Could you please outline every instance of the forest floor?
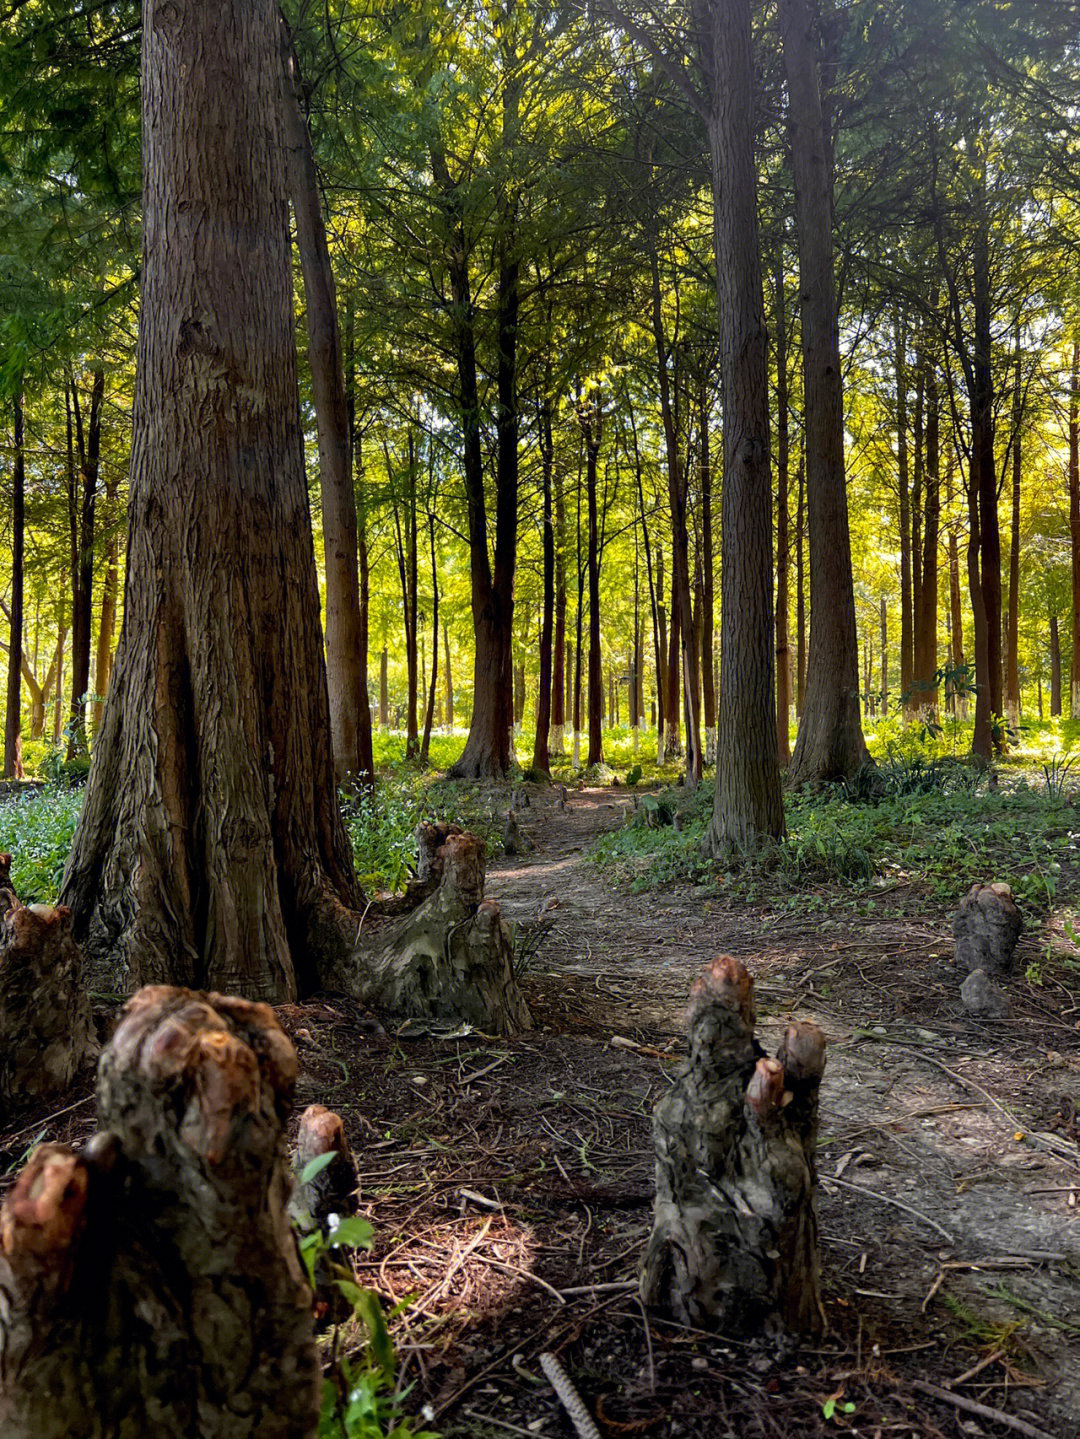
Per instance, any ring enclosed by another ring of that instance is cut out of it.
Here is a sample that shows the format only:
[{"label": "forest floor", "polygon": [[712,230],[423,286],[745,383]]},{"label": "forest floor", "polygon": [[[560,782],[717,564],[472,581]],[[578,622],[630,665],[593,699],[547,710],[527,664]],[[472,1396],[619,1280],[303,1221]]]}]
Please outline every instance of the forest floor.
[{"label": "forest floor", "polygon": [[[979,1024],[961,1012],[947,909],[913,883],[882,913],[751,906],[689,884],[635,894],[586,855],[596,838],[624,823],[629,792],[615,788],[571,792],[565,813],[540,789],[520,819],[536,848],[525,857],[490,862],[488,892],[516,924],[536,1030],[512,1041],[418,1023],[391,1034],[339,997],[278,1010],[301,1055],[298,1109],[317,1101],[341,1112],[361,1168],[361,1209],[375,1224],[375,1249],[358,1257],[358,1278],[391,1300],[411,1299],[393,1323],[410,1413],[428,1403],[445,1436],[571,1436],[574,1430],[539,1371],[538,1354],[555,1350],[605,1436],[1007,1435],[1075,1436],[1080,1430],[1080,1005],[1052,961],[1043,924],[1023,936],[1018,968],[1041,966],[1041,984],[1012,983],[1012,1018]],[[692,979],[715,953],[735,953],[755,975],[761,1040],[772,1050],[788,1017],[813,1018],[830,1040],[821,1104],[819,1211],[828,1335],[792,1357],[745,1338],[683,1331],[645,1314],[636,1298],[635,1270],[650,1226],[653,1184],[649,1118],[683,1051],[680,1017]],[[79,1139],[89,1127],[90,1106],[73,1095],[74,1109],[0,1139],[0,1160],[13,1168],[32,1139]]]}]

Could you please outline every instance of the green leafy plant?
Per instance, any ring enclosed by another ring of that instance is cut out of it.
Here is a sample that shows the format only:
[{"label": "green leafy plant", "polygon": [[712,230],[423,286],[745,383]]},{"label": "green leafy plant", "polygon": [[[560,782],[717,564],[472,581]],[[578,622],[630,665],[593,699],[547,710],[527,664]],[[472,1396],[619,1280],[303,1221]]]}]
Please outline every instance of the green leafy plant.
[{"label": "green leafy plant", "polygon": [[[318,1429],[319,1439],[440,1439],[435,1431],[420,1427],[402,1412],[409,1390],[399,1391],[396,1382],[397,1357],[389,1327],[378,1293],[358,1284],[341,1251],[372,1248],[374,1233],[369,1221],[357,1215],[333,1221],[326,1231],[316,1226],[298,1239],[301,1258],[313,1288],[321,1260],[334,1287],[347,1303],[351,1320],[335,1330],[327,1373],[324,1379]],[[314,1158],[300,1174],[301,1185],[309,1182],[336,1158],[334,1152]],[[351,1330],[360,1332],[362,1342],[347,1352],[342,1337]],[[405,1307],[399,1304],[390,1314],[391,1319]]]}]

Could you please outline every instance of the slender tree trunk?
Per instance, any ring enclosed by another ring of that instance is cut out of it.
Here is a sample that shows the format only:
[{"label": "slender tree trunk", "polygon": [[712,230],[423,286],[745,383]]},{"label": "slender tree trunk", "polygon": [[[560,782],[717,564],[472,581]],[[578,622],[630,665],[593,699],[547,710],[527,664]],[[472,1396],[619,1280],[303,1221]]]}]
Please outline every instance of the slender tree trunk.
[{"label": "slender tree trunk", "polygon": [[881,657],[881,712],[883,717],[887,717],[889,701],[889,671],[888,648],[888,613],[886,597],[882,596],[880,603],[880,635]]},{"label": "slender tree trunk", "polygon": [[994,390],[992,361],[991,302],[988,219],[986,212],[986,181],[984,161],[973,255],[974,337],[974,359],[970,399],[971,417],[971,486],[978,513],[972,530],[978,541],[973,582],[977,584],[981,600],[976,615],[975,663],[977,688],[973,752],[987,760],[1002,741],[992,731],[993,717],[1002,715],[1001,594],[1001,565],[995,454]]},{"label": "slender tree trunk", "polygon": [[797,475],[797,496],[796,609],[797,647],[796,682],[796,717],[801,720],[805,702],[807,645],[805,568],[805,463],[800,459]]},{"label": "slender tree trunk", "polygon": [[902,310],[897,309],[894,320],[895,346],[895,385],[896,403],[895,424],[896,430],[901,566],[901,605],[900,690],[905,718],[909,715],[914,673],[914,634],[912,592],[911,517],[910,468],[908,434],[907,375],[907,340],[906,319]]},{"label": "slender tree trunk", "polygon": [[802,335],[806,421],[806,452],[810,558],[811,614],[810,652],[805,705],[788,779],[792,786],[849,776],[870,762],[860,725],[858,658],[844,460],[843,402],[832,234],[832,156],[823,116],[819,71],[810,5],[804,0],[780,0],[779,6],[789,98],[789,121],[799,249]]},{"label": "slender tree trunk", "polygon": [[921,688],[920,641],[919,627],[922,610],[922,574],[923,552],[922,524],[924,500],[925,466],[925,373],[921,363],[917,369],[915,401],[912,428],[914,457],[911,502],[911,539],[910,544],[912,575],[912,691],[908,709],[912,716],[918,715],[925,701]]},{"label": "slender tree trunk", "polygon": [[288,27],[282,19],[286,166],[304,287],[309,361],[318,434],[320,487],[325,577],[325,634],[328,684],[335,778],[340,784],[348,774],[370,780],[370,720],[361,642],[361,613],[358,570],[358,524],[351,460],[351,428],[335,287],[313,151],[304,111],[303,83]]},{"label": "slender tree trunk", "polygon": [[578,407],[585,447],[588,526],[587,537],[587,559],[589,602],[588,702],[588,746],[586,763],[588,767],[604,763],[602,737],[604,704],[601,641],[600,592],[600,561],[597,483],[598,458],[602,433],[602,415],[599,397],[594,395],[585,401],[584,407]]},{"label": "slender tree trunk", "polygon": [[23,611],[25,522],[25,451],[23,402],[20,382],[16,387],[12,403],[13,434],[12,519],[12,567],[3,778],[22,778],[21,741],[21,664],[24,620]]},{"label": "slender tree trunk", "polygon": [[724,398],[722,520],[721,666],[716,788],[707,844],[713,855],[752,851],[785,832],[776,730],[771,476],[770,471],[768,361],[758,229],[750,0],[696,0],[694,8],[709,100],[707,123],[711,159],[722,389]]},{"label": "slender tree trunk", "polygon": [[100,466],[101,429],[105,384],[103,367],[98,363],[93,366],[90,408],[85,428],[74,382],[71,387],[79,462],[78,481],[70,497],[72,544],[72,629],[71,714],[67,759],[87,752],[86,725],[86,706],[90,685],[90,659],[92,635],[92,598],[97,494]]},{"label": "slender tree trunk", "polygon": [[700,401],[701,427],[701,555],[702,577],[702,627],[699,653],[703,690],[705,737],[705,761],[710,764],[716,762],[717,724],[717,699],[714,676],[715,621],[713,537],[713,478],[710,444],[710,406],[704,379]]},{"label": "slender tree trunk", "polygon": [[108,975],[112,987],[167,981],[280,1001],[313,988],[350,947],[356,927],[342,906],[358,899],[349,844],[336,801],[317,580],[300,429],[282,124],[280,36],[274,0],[220,0],[215,6],[176,0],[164,9],[146,1],[143,29],[143,254],[124,618],[111,689],[62,891],[92,971]]},{"label": "slender tree trunk", "polygon": [[448,733],[452,731],[454,726],[454,697],[452,680],[451,657],[447,624],[444,621],[443,628],[445,671],[445,702],[446,728]]},{"label": "slender tree trunk", "polygon": [[550,406],[544,402],[540,411],[541,459],[543,479],[543,608],[540,641],[537,714],[532,767],[543,774],[550,774],[549,731],[551,719],[553,679],[553,632],[556,578],[555,569],[556,541],[553,516],[553,462],[554,458]]},{"label": "slender tree trunk", "polygon": [[385,643],[380,656],[379,714],[379,724],[382,729],[388,729],[390,720],[389,711],[388,676],[388,651]]},{"label": "slender tree trunk", "polygon": [[433,511],[429,511],[428,520],[433,602],[432,607],[432,662],[423,736],[419,756],[421,764],[426,766],[429,761],[431,731],[434,721],[438,674],[439,634],[439,592],[435,537],[435,516]]},{"label": "slender tree trunk", "polygon": [[1071,361],[1068,421],[1068,460],[1069,514],[1071,549],[1071,615],[1072,657],[1070,677],[1070,713],[1072,718],[1080,718],[1080,341],[1074,341]]},{"label": "slender tree trunk", "polygon": [[791,756],[789,735],[792,678],[789,629],[789,477],[790,461],[786,300],[782,248],[774,280],[777,377],[777,520],[776,545],[776,674],[777,712],[776,721],[778,758],[782,767],[787,767]]},{"label": "slender tree trunk", "polygon": [[933,361],[925,363],[923,386],[925,397],[925,461],[923,465],[921,559],[920,581],[915,608],[914,658],[914,677],[920,707],[936,715],[938,695],[935,677],[937,673],[938,591],[938,560],[940,517],[940,420],[937,376]]},{"label": "slender tree trunk", "polygon": [[104,555],[104,571],[95,663],[95,696],[92,708],[92,723],[94,735],[98,733],[102,722],[105,698],[108,691],[111,674],[118,588],[119,545],[118,540],[119,517],[117,511],[118,480],[113,480],[105,489],[104,523],[107,533]]},{"label": "slender tree trunk", "polygon": [[1014,379],[1012,425],[1012,477],[1008,613],[1005,705],[1010,724],[1015,728],[1020,723],[1020,694],[1018,652],[1019,622],[1020,522],[1022,476],[1022,443],[1023,399],[1020,335],[1018,324],[1015,341],[1016,373]]},{"label": "slender tree trunk", "polygon": [[372,716],[368,674],[370,635],[370,562],[367,530],[366,493],[361,436],[356,417],[355,332],[353,309],[350,301],[347,318],[347,360],[346,385],[349,443],[349,470],[355,480],[357,539],[357,554],[359,569],[359,628],[358,632],[359,712],[357,727],[357,775],[369,786],[373,785],[375,776],[373,755]]},{"label": "slender tree trunk", "polygon": [[1050,703],[1050,717],[1060,717],[1062,710],[1062,666],[1058,615],[1050,615],[1051,694]]},{"label": "slender tree trunk", "polygon": [[566,655],[566,537],[565,504],[561,474],[554,478],[555,550],[554,633],[552,663],[549,755],[562,756],[564,752],[565,732],[567,672]]}]

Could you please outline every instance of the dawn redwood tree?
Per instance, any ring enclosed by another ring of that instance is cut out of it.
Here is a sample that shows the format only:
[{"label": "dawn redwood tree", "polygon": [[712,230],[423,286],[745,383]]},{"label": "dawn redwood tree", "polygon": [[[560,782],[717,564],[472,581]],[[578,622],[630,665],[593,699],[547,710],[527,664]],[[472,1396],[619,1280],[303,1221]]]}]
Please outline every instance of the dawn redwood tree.
[{"label": "dawn redwood tree", "polygon": [[78,473],[68,473],[72,587],[72,651],[70,728],[67,755],[70,760],[76,753],[86,753],[86,697],[90,686],[91,630],[96,507],[101,454],[102,411],[105,393],[105,368],[98,362],[93,365],[89,412],[84,422],[77,386],[72,380],[69,391],[78,466]]},{"label": "dawn redwood tree", "polygon": [[304,286],[312,390],[317,421],[326,597],[327,676],[335,769],[338,783],[350,775],[370,781],[374,772],[369,704],[361,638],[362,623],[358,566],[358,529],[356,499],[352,476],[350,420],[336,292],[318,183],[318,175],[304,108],[303,86],[292,38],[282,16],[283,97],[288,180]]},{"label": "dawn redwood tree", "polygon": [[719,308],[724,460],[722,498],[721,670],[715,801],[707,842],[712,854],[751,850],[784,832],[776,727],[773,638],[772,551],[772,503],[768,409],[767,345],[758,229],[750,0],[694,0],[693,12],[705,89],[705,120],[709,140],[715,215],[714,235]]},{"label": "dawn redwood tree", "polygon": [[274,0],[174,0],[167,7],[145,0],[143,31],[143,256],[124,620],[102,727],[62,892],[91,965],[129,987],[145,981],[173,982],[276,1000],[292,998],[343,943],[342,904],[358,898],[347,839],[336,802],[316,571],[303,462],[292,301],[278,19]]},{"label": "dawn redwood tree", "polygon": [[3,774],[4,778],[21,777],[21,660],[24,624],[23,609],[25,527],[25,455],[24,412],[20,378],[12,400],[13,436],[12,581],[11,588]]},{"label": "dawn redwood tree", "polygon": [[805,701],[788,779],[791,786],[849,776],[870,762],[860,724],[858,656],[844,455],[844,423],[837,298],[833,254],[832,151],[825,125],[812,8],[805,0],[779,0],[787,89],[800,276],[800,310],[804,372],[806,484],[810,555],[810,643]]}]

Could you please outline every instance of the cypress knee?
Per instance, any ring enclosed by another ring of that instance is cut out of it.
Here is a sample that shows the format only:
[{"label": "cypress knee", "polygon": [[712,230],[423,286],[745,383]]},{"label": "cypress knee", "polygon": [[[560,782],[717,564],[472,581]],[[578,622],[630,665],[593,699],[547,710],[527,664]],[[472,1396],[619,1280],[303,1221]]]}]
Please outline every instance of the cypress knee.
[{"label": "cypress knee", "polygon": [[766,1056],[756,1039],[752,976],[736,959],[718,957],[692,986],[689,1010],[689,1054],[672,1087],[654,1111],[653,1130],[656,1153],[656,1194],[653,1229],[644,1261],[640,1292],[647,1304],[690,1326],[739,1332],[819,1332],[823,1326],[814,1190],[818,1092],[825,1061],[825,1036],[808,1022],[790,1025],[773,1060]]}]

